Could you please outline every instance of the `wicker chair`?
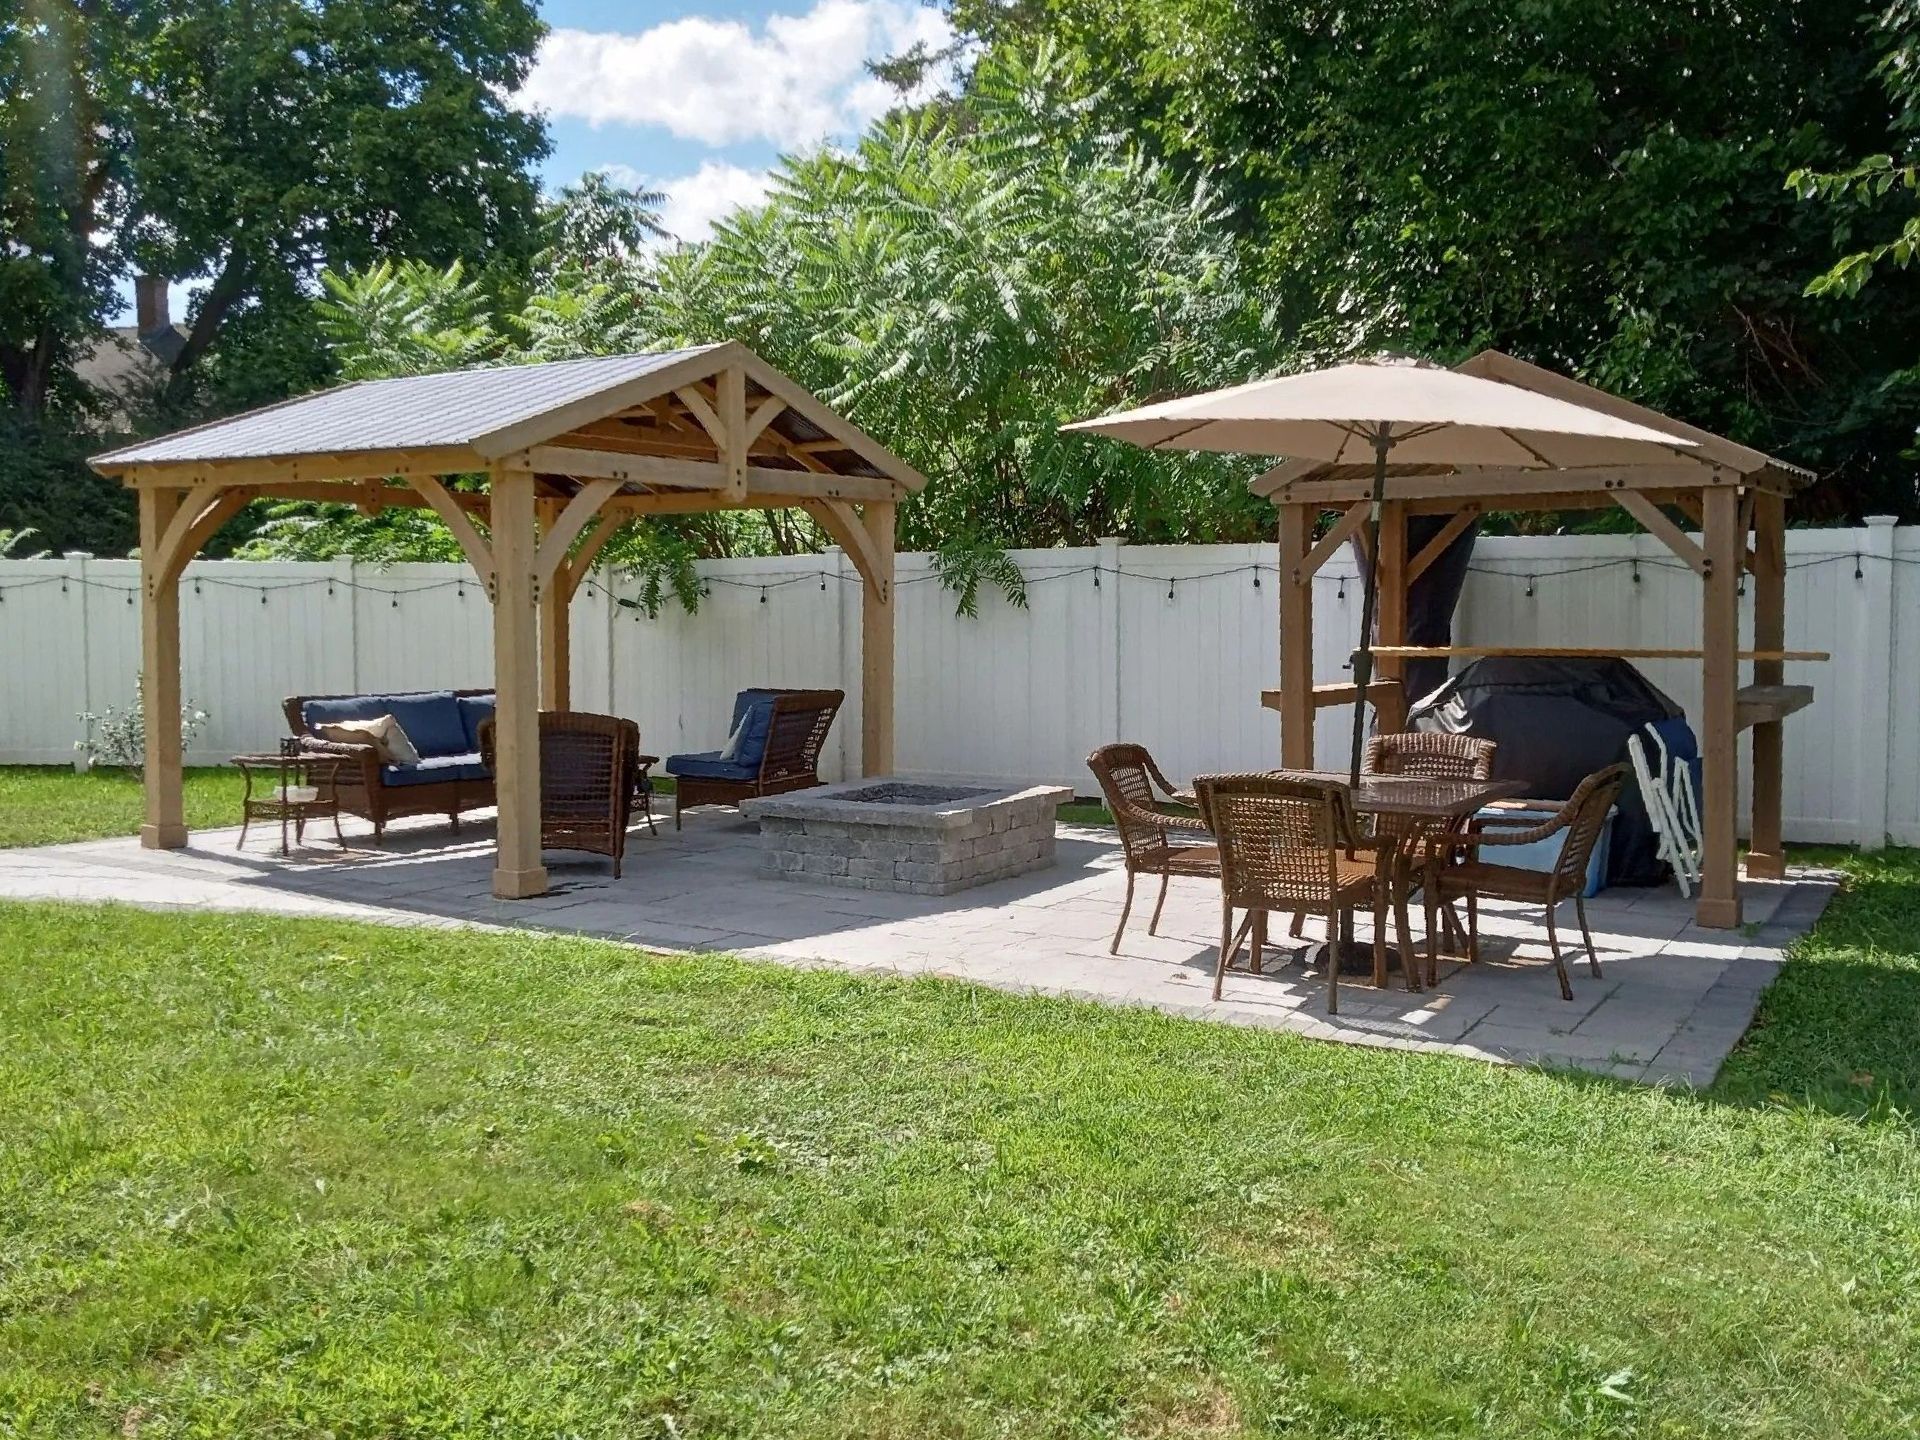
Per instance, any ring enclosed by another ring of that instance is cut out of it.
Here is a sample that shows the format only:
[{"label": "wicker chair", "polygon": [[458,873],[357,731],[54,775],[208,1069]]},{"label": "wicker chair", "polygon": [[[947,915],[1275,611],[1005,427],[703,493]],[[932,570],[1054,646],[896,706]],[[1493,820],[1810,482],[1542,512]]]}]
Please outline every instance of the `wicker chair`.
[{"label": "wicker chair", "polygon": [[[638,768],[639,730],[634,721],[601,714],[550,711],[539,714],[541,848],[584,851],[611,857],[613,878],[620,878]],[[482,758],[490,770],[494,763],[494,723],[487,720],[479,729]]]},{"label": "wicker chair", "polygon": [[[1493,741],[1462,734],[1416,731],[1382,733],[1369,738],[1362,768],[1367,773],[1441,779],[1491,780],[1497,745]],[[1408,832],[1416,828],[1424,833],[1431,826],[1427,823],[1382,817],[1376,823],[1395,841],[1403,842],[1417,838]],[[1450,904],[1439,911],[1451,938],[1458,938],[1466,933]],[[1477,903],[1471,895],[1466,902],[1471,913]],[[1477,921],[1477,916],[1470,916],[1469,927]]]},{"label": "wicker chair", "polygon": [[[1337,781],[1304,776],[1247,774],[1199,777],[1194,784],[1201,815],[1219,845],[1222,885],[1222,936],[1212,995],[1219,1000],[1226,970],[1243,937],[1250,937],[1249,969],[1260,972],[1269,912],[1316,913],[1327,921],[1328,1014],[1337,1013],[1340,963],[1335,945],[1352,936],[1354,908],[1365,903],[1373,908],[1375,973],[1385,973],[1385,892],[1378,879],[1374,857],[1355,841],[1347,786]],[[1410,990],[1417,984],[1410,952],[1404,966]],[[1233,930],[1234,909],[1249,912],[1239,931]]]},{"label": "wicker chair", "polygon": [[[1098,782],[1121,837],[1127,884],[1124,906],[1109,949],[1116,954],[1133,901],[1136,876],[1143,874],[1160,876],[1160,891],[1148,929],[1154,935],[1163,909],[1170,877],[1177,875],[1214,880],[1220,877],[1219,850],[1208,840],[1204,823],[1177,800],[1177,793],[1157,767],[1145,748],[1136,744],[1118,743],[1101,747],[1088,756],[1088,765]],[[1166,799],[1157,798],[1155,786]]]},{"label": "wicker chair", "polygon": [[[1563,1000],[1573,998],[1556,931],[1555,910],[1560,900],[1572,897],[1593,975],[1601,973],[1583,905],[1589,862],[1608,815],[1629,774],[1627,765],[1616,764],[1586,777],[1548,820],[1488,818],[1475,821],[1470,830],[1436,840],[1437,847],[1465,854],[1458,864],[1431,864],[1428,874],[1428,983],[1433,984],[1436,975],[1435,906],[1456,898],[1480,895],[1543,905],[1553,962]],[[1565,835],[1553,869],[1544,872],[1483,862],[1479,857],[1480,848],[1532,844],[1557,833]],[[1469,909],[1468,958],[1477,960],[1478,940],[1477,911]],[[1537,810],[1552,802],[1528,802]]]},{"label": "wicker chair", "polygon": [[[664,766],[675,779],[675,829],[680,829],[683,810],[703,805],[737,806],[741,800],[819,786],[818,763],[825,740],[845,694],[839,690],[759,690],[742,692],[735,701],[734,724],[737,734],[752,711],[751,735],[736,758],[723,758],[720,751],[668,756]],[[764,746],[756,756],[750,746]],[[761,713],[766,717],[764,727],[758,723]]]}]

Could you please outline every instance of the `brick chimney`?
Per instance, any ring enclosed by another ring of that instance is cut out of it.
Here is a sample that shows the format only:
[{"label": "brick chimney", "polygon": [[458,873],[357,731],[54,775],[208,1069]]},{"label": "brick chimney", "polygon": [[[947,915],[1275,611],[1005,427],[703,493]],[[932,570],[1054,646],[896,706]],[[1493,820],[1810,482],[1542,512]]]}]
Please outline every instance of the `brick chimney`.
[{"label": "brick chimney", "polygon": [[155,275],[138,275],[134,282],[138,333],[144,335],[167,328],[171,322],[169,310],[169,281],[167,277]]}]

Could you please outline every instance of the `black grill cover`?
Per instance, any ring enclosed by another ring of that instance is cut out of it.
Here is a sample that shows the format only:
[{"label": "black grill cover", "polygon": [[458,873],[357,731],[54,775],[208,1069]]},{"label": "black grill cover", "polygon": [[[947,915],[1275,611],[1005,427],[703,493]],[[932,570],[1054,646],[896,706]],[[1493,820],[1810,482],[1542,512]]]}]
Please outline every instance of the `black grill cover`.
[{"label": "black grill cover", "polygon": [[[1413,729],[1467,734],[1496,741],[1495,778],[1524,780],[1529,797],[1565,800],[1587,774],[1628,759],[1627,738],[1648,723],[1683,719],[1680,709],[1624,659],[1610,658],[1486,657],[1473,662],[1415,705],[1408,722]],[[1658,855],[1656,838],[1636,781],[1629,775],[1612,832],[1607,879],[1611,885],[1656,885],[1667,879],[1668,868]]]}]

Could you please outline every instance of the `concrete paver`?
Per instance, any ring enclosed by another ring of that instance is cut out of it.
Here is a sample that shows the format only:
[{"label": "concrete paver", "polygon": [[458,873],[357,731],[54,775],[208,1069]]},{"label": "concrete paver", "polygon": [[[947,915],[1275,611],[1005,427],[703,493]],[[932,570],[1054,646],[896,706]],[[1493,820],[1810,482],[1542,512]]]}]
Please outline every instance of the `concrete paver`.
[{"label": "concrete paver", "polygon": [[[1117,956],[1107,952],[1125,883],[1112,833],[1097,828],[1060,826],[1057,866],[942,898],[850,890],[776,879],[762,872],[755,825],[728,811],[691,812],[684,830],[632,835],[621,881],[600,858],[549,853],[552,894],[526,903],[491,898],[492,823],[468,819],[457,838],[431,819],[390,826],[383,848],[373,849],[367,828],[348,819],[349,851],[313,844],[283,859],[262,835],[236,853],[237,830],[202,832],[187,851],[143,852],[131,838],[0,852],[0,897],[126,902],[157,907],[264,911],[436,926],[516,927],[607,938],[659,951],[722,950],[785,964],[891,974],[932,973],[1014,991],[1062,995],[1303,1034],[1332,1041],[1576,1068],[1647,1083],[1707,1084],[1747,1026],[1790,941],[1816,920],[1833,886],[1815,874],[1745,886],[1746,930],[1703,931],[1675,889],[1610,891],[1587,903],[1603,973],[1569,958],[1575,1001],[1559,1000],[1537,911],[1487,901],[1482,907],[1483,961],[1473,965],[1443,959],[1439,988],[1422,994],[1343,977],[1339,1015],[1325,1014],[1325,982],[1279,932],[1262,975],[1231,970],[1220,1002],[1210,998],[1219,922],[1217,888],[1208,882],[1174,881],[1156,936],[1146,932],[1154,891],[1144,887]],[[1410,907],[1417,938],[1422,907]]]}]

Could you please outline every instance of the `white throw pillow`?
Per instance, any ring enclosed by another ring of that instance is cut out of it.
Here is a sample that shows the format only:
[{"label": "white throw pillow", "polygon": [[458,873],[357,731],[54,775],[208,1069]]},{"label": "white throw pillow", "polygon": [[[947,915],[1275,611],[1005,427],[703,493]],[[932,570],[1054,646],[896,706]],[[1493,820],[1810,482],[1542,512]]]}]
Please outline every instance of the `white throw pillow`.
[{"label": "white throw pillow", "polygon": [[396,718],[391,715],[383,715],[369,720],[335,722],[314,727],[321,738],[340,743],[372,745],[382,764],[413,765],[420,763],[419,753]]},{"label": "white throw pillow", "polygon": [[752,717],[752,712],[750,708],[733,729],[717,757],[722,761],[731,761],[735,759],[745,731]]}]

